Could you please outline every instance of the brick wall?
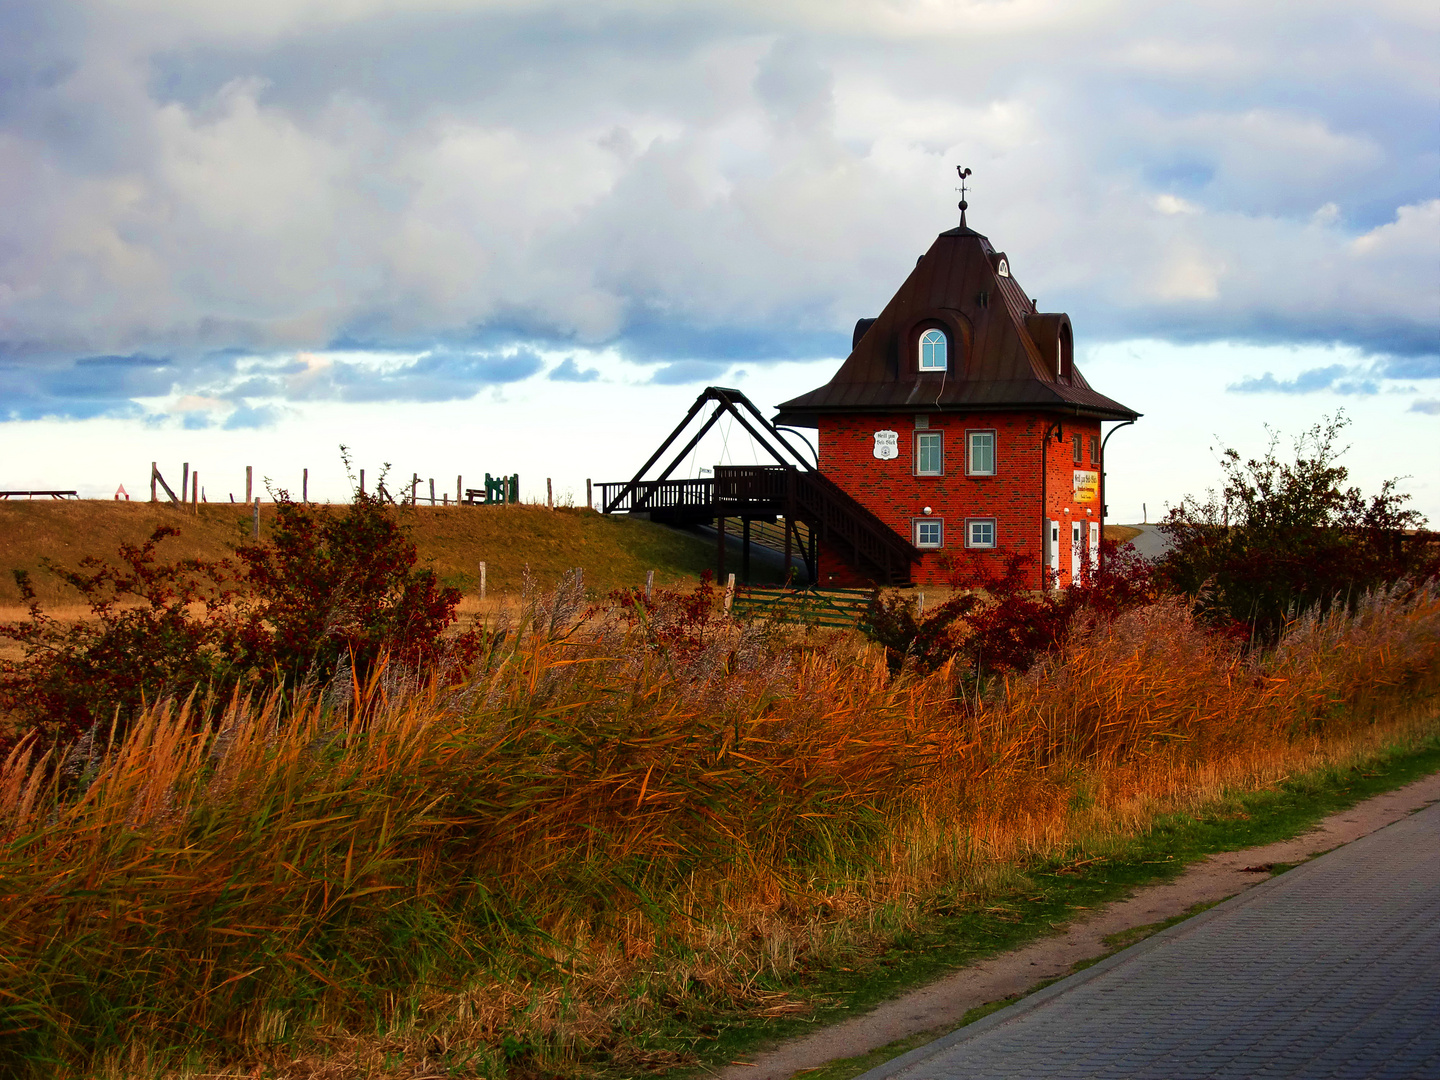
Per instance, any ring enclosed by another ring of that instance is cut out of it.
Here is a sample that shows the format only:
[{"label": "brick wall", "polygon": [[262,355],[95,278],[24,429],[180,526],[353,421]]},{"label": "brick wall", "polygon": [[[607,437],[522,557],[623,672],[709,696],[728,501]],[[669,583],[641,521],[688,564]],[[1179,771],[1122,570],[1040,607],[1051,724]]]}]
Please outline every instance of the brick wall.
[{"label": "brick wall", "polygon": [[[995,564],[1003,551],[1021,550],[1030,558],[1039,587],[1042,545],[1041,494],[1041,434],[1052,417],[1010,413],[955,415],[929,414],[928,428],[918,429],[913,415],[860,415],[819,418],[820,469],[903,536],[915,541],[914,524],[930,506],[930,517],[944,522],[944,547],[928,551],[915,569],[916,585],[946,585],[955,571],[963,584],[985,563]],[[1074,470],[1099,470],[1092,458],[1091,437],[1100,435],[1099,422],[1062,419],[1064,442],[1051,441],[1045,455],[1047,517],[1060,523],[1060,584],[1071,583],[1071,520],[1100,521],[1100,503],[1079,503],[1074,496]],[[995,475],[966,475],[966,431],[989,430],[996,432]],[[943,443],[943,474],[936,476],[915,476],[915,431],[941,432]],[[838,554],[821,546],[820,584],[843,587],[865,585]],[[985,552],[965,548],[966,518],[995,518],[997,550]],[[874,457],[875,433],[883,429],[898,432],[899,457],[886,461]],[[1082,461],[1074,463],[1071,435],[1082,435]]]}]

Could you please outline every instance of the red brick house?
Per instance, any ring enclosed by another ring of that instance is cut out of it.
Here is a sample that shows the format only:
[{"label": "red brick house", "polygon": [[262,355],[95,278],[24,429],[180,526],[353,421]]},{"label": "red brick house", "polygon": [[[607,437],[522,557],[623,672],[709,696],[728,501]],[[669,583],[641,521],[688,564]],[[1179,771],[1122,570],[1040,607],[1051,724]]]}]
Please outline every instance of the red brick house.
[{"label": "red brick house", "polygon": [[[1075,365],[1071,319],[1064,313],[1040,313],[987,238],[962,224],[959,228],[941,233],[878,317],[857,322],[850,356],[826,385],[780,405],[775,424],[818,429],[819,471],[921,551],[911,575],[916,585],[963,584],[1008,552],[1021,552],[1034,561],[1037,588],[1046,576],[1066,587],[1098,553],[1103,513],[1101,421],[1134,421],[1140,414],[1092,389]],[[854,563],[819,542],[818,585],[868,585]]]}]

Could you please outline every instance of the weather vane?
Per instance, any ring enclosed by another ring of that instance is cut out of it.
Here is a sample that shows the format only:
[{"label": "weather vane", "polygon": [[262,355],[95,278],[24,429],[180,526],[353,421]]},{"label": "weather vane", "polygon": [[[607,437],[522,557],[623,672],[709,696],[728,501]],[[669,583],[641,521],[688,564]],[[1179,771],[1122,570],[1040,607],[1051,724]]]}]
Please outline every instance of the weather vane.
[{"label": "weather vane", "polygon": [[960,187],[956,190],[960,192],[961,197],[958,207],[961,213],[960,228],[966,228],[966,212],[968,205],[965,197],[967,189],[965,181],[972,173],[971,169],[965,167],[957,166],[957,170],[960,180]]}]

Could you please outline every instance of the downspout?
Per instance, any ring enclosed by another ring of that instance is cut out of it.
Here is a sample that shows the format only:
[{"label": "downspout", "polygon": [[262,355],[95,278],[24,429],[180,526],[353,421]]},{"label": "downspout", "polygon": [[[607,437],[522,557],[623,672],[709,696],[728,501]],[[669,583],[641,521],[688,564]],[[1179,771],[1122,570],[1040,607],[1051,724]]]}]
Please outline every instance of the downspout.
[{"label": "downspout", "polygon": [[1099,466],[1100,470],[1100,504],[1101,544],[1099,558],[1099,568],[1103,573],[1104,565],[1103,530],[1107,511],[1106,494],[1106,453],[1105,448],[1109,438],[1121,428],[1136,423],[1133,419],[1119,424],[1106,434],[1102,440]]},{"label": "downspout", "polygon": [[1064,440],[1061,420],[1051,422],[1046,428],[1042,440],[1042,483],[1041,502],[1042,542],[1040,550],[1040,592],[1045,593],[1047,567],[1046,550],[1049,543],[1049,523],[1047,505],[1048,467],[1048,443],[1053,429],[1057,443]]}]

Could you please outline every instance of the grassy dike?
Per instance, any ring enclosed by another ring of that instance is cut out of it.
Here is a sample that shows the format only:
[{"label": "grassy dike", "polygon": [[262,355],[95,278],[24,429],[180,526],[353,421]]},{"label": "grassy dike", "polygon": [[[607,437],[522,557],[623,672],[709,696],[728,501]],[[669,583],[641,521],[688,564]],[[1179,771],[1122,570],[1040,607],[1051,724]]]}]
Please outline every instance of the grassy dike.
[{"label": "grassy dike", "polygon": [[[1298,775],[1271,789],[1235,793],[1195,813],[1159,817],[1146,834],[1117,842],[1101,857],[1079,850],[1069,859],[1044,861],[1023,868],[1024,880],[1012,888],[967,905],[936,912],[914,930],[891,940],[884,950],[854,957],[847,969],[803,972],[788,994],[812,1007],[805,1015],[780,1018],[714,1014],[656,1036],[693,1045],[703,1065],[673,1075],[696,1075],[763,1050],[766,1046],[849,1017],[964,967],[1040,939],[1083,911],[1119,899],[1138,888],[1174,879],[1189,865],[1210,855],[1291,839],[1324,818],[1371,797],[1391,791],[1440,770],[1440,733],[1433,733],[1407,745],[1393,745],[1344,767],[1333,766]],[[807,1080],[847,1080],[1028,996],[1015,995],[970,1010],[961,1022],[902,1039],[858,1057],[839,1060],[803,1073]],[[1202,903],[1180,917],[1107,938],[1115,953],[1213,905]],[[1030,994],[1058,980],[1048,978],[1030,989]],[[1074,966],[1078,971],[1108,954]]]},{"label": "grassy dike", "polygon": [[[623,515],[607,516],[580,508],[520,504],[511,506],[403,507],[398,512],[416,544],[421,564],[431,566],[446,584],[470,594],[478,589],[478,562],[487,562],[487,586],[492,593],[519,592],[527,565],[535,579],[547,587],[573,567],[585,567],[587,585],[592,594],[643,584],[647,571],[656,570],[657,585],[692,583],[714,563],[714,545],[701,537]],[[250,541],[253,524],[251,507],[219,503],[203,504],[196,513],[175,511],[163,503],[47,500],[43,501],[0,501],[0,607],[18,605],[21,598],[11,571],[26,570],[42,602],[48,606],[80,605],[81,596],[43,570],[43,558],[73,569],[85,556],[96,556],[114,564],[120,544],[140,544],[161,524],[179,528],[180,534],[163,542],[158,551],[162,562],[187,558],[211,560],[233,558],[235,546]],[[276,514],[272,502],[261,504],[261,538]]]}]

